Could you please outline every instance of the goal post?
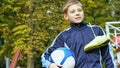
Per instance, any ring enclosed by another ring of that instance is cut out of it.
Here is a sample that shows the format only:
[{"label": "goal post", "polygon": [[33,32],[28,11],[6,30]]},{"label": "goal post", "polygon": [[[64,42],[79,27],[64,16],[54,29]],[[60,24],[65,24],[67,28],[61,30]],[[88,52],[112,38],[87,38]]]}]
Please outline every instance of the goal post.
[{"label": "goal post", "polygon": [[[106,34],[108,38],[112,41],[110,43],[114,49],[115,48],[116,51],[116,54],[115,54],[116,56],[115,57],[116,57],[116,63],[117,63],[117,66],[120,66],[120,21],[107,22],[105,23],[105,27],[106,27]],[[119,67],[118,67],[119,68]]]}]

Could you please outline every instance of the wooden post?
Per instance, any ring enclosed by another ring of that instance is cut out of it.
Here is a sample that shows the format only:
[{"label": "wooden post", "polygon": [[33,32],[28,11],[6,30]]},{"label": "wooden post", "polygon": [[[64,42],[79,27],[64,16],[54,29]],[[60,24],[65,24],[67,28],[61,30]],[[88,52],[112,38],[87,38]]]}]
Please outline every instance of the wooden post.
[{"label": "wooden post", "polygon": [[10,68],[15,68],[18,60],[22,55],[21,54],[20,49],[16,49],[18,50],[16,51],[14,56],[10,65]]}]

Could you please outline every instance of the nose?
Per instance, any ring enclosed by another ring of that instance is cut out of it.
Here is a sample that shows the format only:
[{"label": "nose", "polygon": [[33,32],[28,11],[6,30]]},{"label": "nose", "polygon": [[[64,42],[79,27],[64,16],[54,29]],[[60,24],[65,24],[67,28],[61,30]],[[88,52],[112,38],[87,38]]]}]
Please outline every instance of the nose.
[{"label": "nose", "polygon": [[76,11],[76,16],[79,16],[80,14],[80,12]]}]

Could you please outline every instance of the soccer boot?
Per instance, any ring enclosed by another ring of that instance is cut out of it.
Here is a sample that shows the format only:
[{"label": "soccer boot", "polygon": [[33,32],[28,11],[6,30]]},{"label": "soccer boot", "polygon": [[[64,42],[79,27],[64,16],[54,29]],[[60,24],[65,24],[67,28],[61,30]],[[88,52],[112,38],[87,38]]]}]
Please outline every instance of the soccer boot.
[{"label": "soccer boot", "polygon": [[99,48],[103,46],[106,46],[110,40],[108,39],[106,35],[102,35],[104,36],[97,36],[90,42],[86,45],[85,44],[84,50],[85,52],[95,49]]}]

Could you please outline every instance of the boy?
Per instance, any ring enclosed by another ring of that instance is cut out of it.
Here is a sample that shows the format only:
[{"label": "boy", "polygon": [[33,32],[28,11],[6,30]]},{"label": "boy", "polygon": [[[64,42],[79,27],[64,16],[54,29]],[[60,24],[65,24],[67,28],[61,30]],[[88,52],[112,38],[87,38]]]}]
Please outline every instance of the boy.
[{"label": "boy", "polygon": [[[103,60],[105,63],[106,68],[114,68],[114,64],[113,63],[112,58],[109,51],[109,46],[105,46],[97,49],[92,50],[89,52],[85,52],[84,49],[85,45],[89,43],[90,41],[94,39],[94,36],[93,31],[92,31],[90,26],[87,26],[87,25],[84,20],[84,13],[82,5],[79,1],[75,0],[68,0],[70,1],[66,2],[65,6],[63,8],[64,14],[64,18],[69,21],[70,21],[70,26],[72,26],[68,29],[60,33],[56,38],[52,44],[45,52],[42,56],[41,55],[43,67],[48,68],[58,68],[63,66],[61,65],[57,65],[59,64],[52,63],[48,60],[51,53],[52,52],[57,48],[62,47],[64,47],[66,44],[70,49],[71,50],[72,50],[75,55],[75,57],[76,63],[74,68],[102,68],[102,64],[101,60]],[[104,35],[104,34],[101,28],[97,26],[93,26],[95,27],[92,27],[96,35],[99,36]]]}]

